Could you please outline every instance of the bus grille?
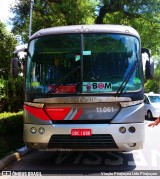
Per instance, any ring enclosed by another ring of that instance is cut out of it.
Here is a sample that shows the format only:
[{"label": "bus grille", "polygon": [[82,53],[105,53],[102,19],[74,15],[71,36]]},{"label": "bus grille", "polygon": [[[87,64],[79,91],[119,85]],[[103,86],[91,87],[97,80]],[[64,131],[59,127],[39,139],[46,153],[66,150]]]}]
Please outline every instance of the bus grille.
[{"label": "bus grille", "polygon": [[108,134],[106,135],[107,134],[103,135],[99,134],[98,135],[86,136],[80,137],[68,135],[52,135],[49,142],[48,147],[49,148],[55,148],[72,149],[116,149],[118,148],[112,136]]}]

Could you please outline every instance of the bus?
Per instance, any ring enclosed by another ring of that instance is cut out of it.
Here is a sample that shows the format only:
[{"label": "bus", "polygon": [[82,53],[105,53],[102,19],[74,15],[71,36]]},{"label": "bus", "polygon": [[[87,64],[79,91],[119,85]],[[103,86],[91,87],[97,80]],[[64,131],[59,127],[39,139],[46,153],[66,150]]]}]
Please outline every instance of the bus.
[{"label": "bus", "polygon": [[68,26],[54,27],[40,30],[32,35],[29,40],[27,52],[26,66],[25,87],[24,118],[24,140],[27,147],[31,149],[50,151],[130,151],[142,148],[145,136],[144,125],[144,106],[143,102],[144,96],[144,81],[141,42],[138,32],[132,27],[120,25],[72,25]]}]

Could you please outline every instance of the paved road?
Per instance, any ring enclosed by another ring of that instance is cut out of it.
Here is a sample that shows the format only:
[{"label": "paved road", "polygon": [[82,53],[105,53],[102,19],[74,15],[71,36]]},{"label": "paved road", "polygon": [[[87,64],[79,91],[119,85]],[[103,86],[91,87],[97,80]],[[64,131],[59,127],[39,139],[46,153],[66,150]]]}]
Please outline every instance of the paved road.
[{"label": "paved road", "polygon": [[50,173],[57,175],[64,175],[62,174],[68,175],[93,176],[98,175],[96,176],[108,175],[109,171],[115,172],[119,173],[125,171],[131,171],[134,176],[140,175],[140,172],[136,173],[138,169],[139,170],[149,170],[151,174],[157,173],[156,169],[160,171],[160,126],[154,127],[155,128],[150,128],[147,126],[149,122],[145,120],[146,132],[146,137],[144,147],[144,149],[131,152],[120,153],[114,152],[41,152],[33,151],[28,154],[18,161],[8,166],[5,170],[15,170],[22,171],[29,170],[42,171]]}]

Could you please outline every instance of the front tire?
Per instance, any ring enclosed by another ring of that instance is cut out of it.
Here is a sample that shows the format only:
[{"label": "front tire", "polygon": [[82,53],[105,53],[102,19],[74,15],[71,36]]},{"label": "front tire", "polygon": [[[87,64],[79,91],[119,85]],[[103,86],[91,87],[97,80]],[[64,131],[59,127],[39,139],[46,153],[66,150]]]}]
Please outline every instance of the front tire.
[{"label": "front tire", "polygon": [[151,111],[149,111],[151,110],[147,111],[147,119],[149,120],[153,120],[153,116]]}]

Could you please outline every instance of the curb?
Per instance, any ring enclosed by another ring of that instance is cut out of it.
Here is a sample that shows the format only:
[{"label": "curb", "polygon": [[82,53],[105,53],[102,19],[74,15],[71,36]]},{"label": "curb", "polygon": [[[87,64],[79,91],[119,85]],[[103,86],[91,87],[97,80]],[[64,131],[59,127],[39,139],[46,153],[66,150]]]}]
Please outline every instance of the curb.
[{"label": "curb", "polygon": [[17,149],[16,152],[9,155],[0,160],[0,170],[4,169],[6,166],[13,162],[17,161],[26,154],[30,151],[32,151],[25,146],[20,149]]}]

